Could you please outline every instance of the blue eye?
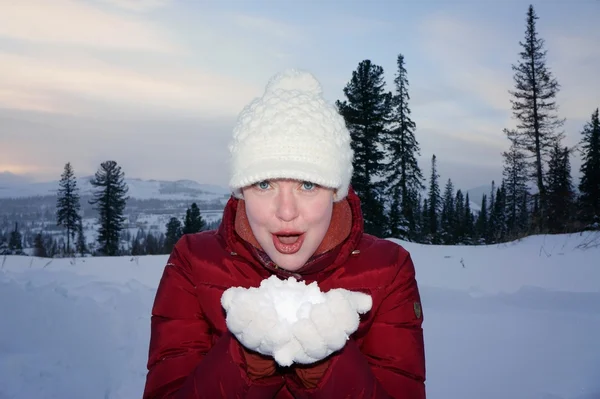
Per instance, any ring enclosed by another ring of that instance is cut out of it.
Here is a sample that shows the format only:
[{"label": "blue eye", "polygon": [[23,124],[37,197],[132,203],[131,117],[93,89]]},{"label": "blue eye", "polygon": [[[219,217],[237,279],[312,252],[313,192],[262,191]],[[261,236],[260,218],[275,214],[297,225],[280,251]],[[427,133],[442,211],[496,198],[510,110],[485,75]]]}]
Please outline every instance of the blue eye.
[{"label": "blue eye", "polygon": [[317,186],[314,183],[310,182],[303,182],[303,189],[308,190],[312,190]]},{"label": "blue eye", "polygon": [[257,182],[257,187],[263,190],[265,190],[269,188],[269,182],[267,181],[262,181],[258,183]]}]

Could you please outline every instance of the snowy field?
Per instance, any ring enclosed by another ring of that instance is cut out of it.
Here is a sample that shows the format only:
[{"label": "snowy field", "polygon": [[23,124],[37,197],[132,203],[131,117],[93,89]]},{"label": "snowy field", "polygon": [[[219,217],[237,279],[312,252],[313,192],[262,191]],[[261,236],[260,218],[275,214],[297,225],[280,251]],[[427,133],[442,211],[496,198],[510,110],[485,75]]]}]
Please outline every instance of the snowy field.
[{"label": "snowy field", "polygon": [[[600,237],[589,234],[578,235],[535,236],[516,243],[479,247],[406,245],[414,260],[423,299],[428,399],[600,399]],[[49,259],[9,256],[0,260],[0,398],[122,399],[139,398],[143,389],[149,333],[149,314],[157,284],[168,256],[68,259]]]}]

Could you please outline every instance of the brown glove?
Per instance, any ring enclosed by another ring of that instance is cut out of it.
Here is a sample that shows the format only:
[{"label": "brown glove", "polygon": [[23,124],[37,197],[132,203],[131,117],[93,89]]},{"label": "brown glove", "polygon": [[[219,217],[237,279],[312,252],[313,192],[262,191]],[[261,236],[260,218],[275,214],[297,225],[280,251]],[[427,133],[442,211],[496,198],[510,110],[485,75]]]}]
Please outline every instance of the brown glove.
[{"label": "brown glove", "polygon": [[276,373],[276,364],[273,358],[265,356],[259,353],[247,350],[246,348],[242,347],[242,352],[246,361],[247,367],[247,374],[252,380],[256,380],[272,376]]},{"label": "brown glove", "polygon": [[330,359],[328,358],[324,360],[310,365],[298,365],[294,366],[296,374],[306,388],[309,389],[315,388],[327,370],[330,364]]}]

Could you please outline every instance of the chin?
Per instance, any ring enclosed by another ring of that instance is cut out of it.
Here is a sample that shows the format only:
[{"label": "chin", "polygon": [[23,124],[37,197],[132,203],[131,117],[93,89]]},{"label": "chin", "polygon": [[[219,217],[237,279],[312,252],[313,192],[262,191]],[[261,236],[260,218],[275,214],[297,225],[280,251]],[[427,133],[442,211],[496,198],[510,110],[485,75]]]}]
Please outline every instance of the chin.
[{"label": "chin", "polygon": [[274,250],[275,252],[271,258],[276,265],[281,268],[285,270],[293,272],[303,267],[308,260],[308,258],[302,254],[284,255]]}]

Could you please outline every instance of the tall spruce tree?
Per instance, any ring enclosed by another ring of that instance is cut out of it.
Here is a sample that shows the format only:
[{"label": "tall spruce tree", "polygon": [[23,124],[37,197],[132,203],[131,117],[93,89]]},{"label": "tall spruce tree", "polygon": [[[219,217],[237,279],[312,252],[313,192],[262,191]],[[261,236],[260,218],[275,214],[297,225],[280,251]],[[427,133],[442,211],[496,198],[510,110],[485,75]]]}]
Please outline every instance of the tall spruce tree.
[{"label": "tall spruce tree", "polygon": [[482,194],[481,209],[477,217],[476,226],[475,225],[477,240],[479,244],[487,244],[488,221],[489,217],[488,215],[487,194]]},{"label": "tall spruce tree", "polygon": [[86,239],[83,226],[82,219],[80,218],[78,227],[77,236],[76,248],[78,253],[82,256],[88,251],[86,241]]},{"label": "tall spruce tree", "polygon": [[464,231],[465,229],[464,238],[464,244],[473,244],[475,239],[475,223],[474,216],[471,210],[469,195],[468,191],[465,196],[464,215]]},{"label": "tall spruce tree", "polygon": [[527,13],[525,37],[524,41],[519,43],[522,48],[518,64],[511,67],[514,71],[515,90],[509,92],[515,98],[511,99],[513,113],[518,122],[516,129],[512,130],[505,129],[508,138],[514,141],[518,147],[526,152],[528,156],[530,169],[530,176],[537,186],[539,197],[539,213],[541,222],[545,221],[546,197],[546,189],[544,175],[544,167],[550,152],[556,142],[562,140],[564,134],[556,129],[564,124],[564,119],[558,119],[556,114],[557,108],[555,97],[559,90],[559,84],[550,71],[546,64],[546,50],[544,50],[544,40],[537,35],[536,24],[537,16],[531,4]]},{"label": "tall spruce tree", "polygon": [[119,250],[120,234],[124,228],[125,218],[123,214],[127,201],[130,198],[126,196],[128,188],[124,180],[124,174],[117,162],[110,160],[102,163],[90,183],[98,190],[94,192],[93,199],[89,201],[89,204],[96,205],[95,209],[99,212],[99,226],[97,241],[100,246],[100,252],[104,255],[109,256],[113,256],[117,255]]},{"label": "tall spruce tree", "polygon": [[454,230],[454,242],[458,244],[464,244],[465,234],[465,211],[464,196],[462,190],[458,189],[454,201],[455,207],[454,211],[456,224]]},{"label": "tall spruce tree", "polygon": [[505,186],[505,201],[507,216],[506,225],[507,223],[507,234],[512,238],[517,238],[526,226],[519,222],[524,211],[526,215],[527,195],[527,184],[528,178],[526,170],[526,162],[525,155],[521,149],[511,139],[511,145],[510,149],[502,153],[504,161],[503,175]]},{"label": "tall spruce tree", "polygon": [[392,99],[391,125],[385,141],[390,160],[387,166],[387,195],[391,198],[389,223],[391,236],[414,240],[416,236],[416,209],[418,205],[418,193],[424,189],[422,172],[416,159],[420,154],[420,148],[415,136],[416,125],[411,118],[411,112],[409,106],[410,97],[408,92],[409,84],[403,55],[399,54],[397,58],[397,73],[394,81],[396,92]]},{"label": "tall spruce tree", "polygon": [[81,217],[79,213],[80,209],[80,198],[76,180],[73,169],[69,161],[65,166],[59,182],[59,187],[57,195],[57,208],[56,215],[57,225],[66,228],[67,232],[67,239],[66,250],[67,254],[71,254],[71,240],[75,240],[75,234],[77,233]]},{"label": "tall spruce tree", "polygon": [[186,214],[184,222],[183,230],[183,234],[191,234],[199,232],[205,228],[206,224],[201,215],[200,210],[195,202],[186,210]]},{"label": "tall spruce tree", "polygon": [[17,255],[23,255],[23,238],[21,233],[18,227],[18,223],[15,223],[15,228],[10,234],[9,242],[8,243],[8,247],[10,254]]},{"label": "tall spruce tree", "polygon": [[573,212],[574,198],[575,197],[572,184],[571,171],[569,156],[570,150],[566,147],[560,147],[557,142],[554,147],[551,156],[546,177],[547,193],[547,225],[551,233],[561,233],[569,231],[569,224]]},{"label": "tall spruce tree", "polygon": [[387,125],[390,120],[392,94],[385,91],[384,71],[382,67],[374,64],[369,60],[365,60],[359,63],[357,70],[353,71],[351,79],[344,89],[346,100],[336,102],[339,112],[343,117],[351,136],[351,145],[354,152],[354,159],[353,163],[354,171],[351,183],[353,188],[361,199],[361,205],[364,216],[365,232],[378,236],[384,235],[388,224],[385,217],[383,191],[384,183],[384,161],[385,153],[382,146]]},{"label": "tall spruce tree", "polygon": [[437,159],[434,153],[431,162],[431,174],[429,182],[428,203],[427,217],[428,225],[427,232],[429,236],[429,242],[435,244],[440,244],[440,234],[439,234],[441,202],[442,202],[439,185],[439,175],[437,171]]},{"label": "tall spruce tree", "polygon": [[441,214],[441,240],[443,244],[450,245],[455,244],[456,229],[456,225],[454,195],[454,186],[450,178],[449,180],[448,178],[444,191]]},{"label": "tall spruce tree", "polygon": [[165,244],[165,253],[169,253],[172,252],[173,248],[182,235],[183,234],[181,221],[175,217],[171,217],[169,221],[166,225]]},{"label": "tall spruce tree", "polygon": [[506,188],[503,180],[500,186],[496,190],[495,198],[492,205],[490,205],[490,224],[493,228],[489,227],[489,237],[491,243],[501,242],[504,241],[507,235],[506,210]]},{"label": "tall spruce tree", "polygon": [[580,219],[587,227],[594,226],[595,229],[600,229],[600,125],[599,110],[597,107],[591,116],[591,120],[584,126],[582,133],[581,148],[582,164],[580,169],[581,177],[579,186],[580,196],[579,200],[581,213]]}]

